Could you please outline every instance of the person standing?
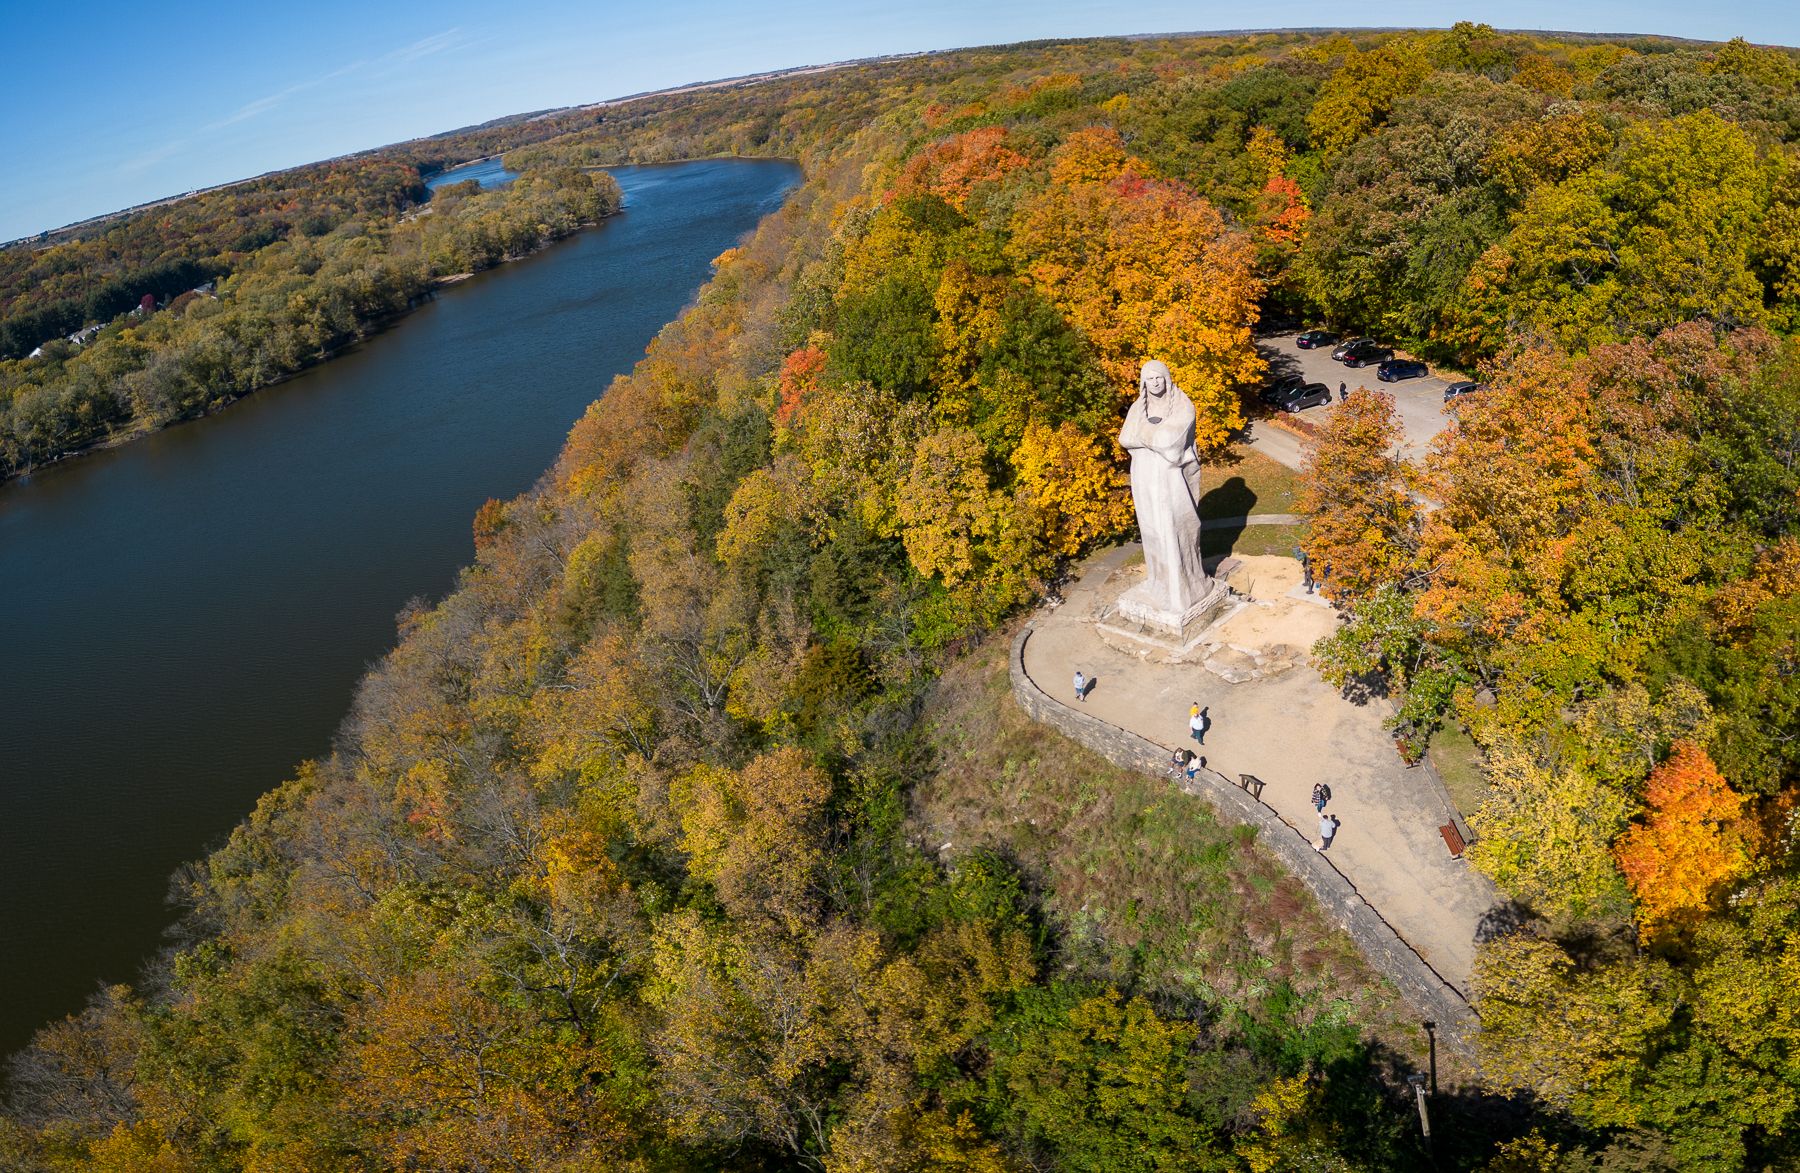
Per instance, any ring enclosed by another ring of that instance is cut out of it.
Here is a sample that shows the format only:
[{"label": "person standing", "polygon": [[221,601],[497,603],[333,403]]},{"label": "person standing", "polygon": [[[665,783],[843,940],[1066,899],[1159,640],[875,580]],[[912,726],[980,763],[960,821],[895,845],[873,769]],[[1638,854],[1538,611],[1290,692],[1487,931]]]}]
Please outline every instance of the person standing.
[{"label": "person standing", "polygon": [[1189,727],[1191,736],[1196,743],[1203,746],[1205,733],[1210,723],[1207,708],[1202,708],[1196,700],[1190,711]]},{"label": "person standing", "polygon": [[1316,849],[1322,853],[1326,852],[1332,843],[1338,828],[1339,820],[1334,816],[1321,813],[1319,826],[1320,842]]},{"label": "person standing", "polygon": [[1341,381],[1338,393],[1338,399],[1340,403],[1347,401],[1347,384]]},{"label": "person standing", "polygon": [[1329,787],[1322,781],[1313,786],[1311,794],[1311,802],[1317,812],[1322,814],[1326,805],[1330,801],[1331,793]]},{"label": "person standing", "polygon": [[1073,684],[1076,696],[1079,701],[1085,702],[1085,696],[1088,686],[1088,682],[1081,670],[1076,670],[1073,677]]}]

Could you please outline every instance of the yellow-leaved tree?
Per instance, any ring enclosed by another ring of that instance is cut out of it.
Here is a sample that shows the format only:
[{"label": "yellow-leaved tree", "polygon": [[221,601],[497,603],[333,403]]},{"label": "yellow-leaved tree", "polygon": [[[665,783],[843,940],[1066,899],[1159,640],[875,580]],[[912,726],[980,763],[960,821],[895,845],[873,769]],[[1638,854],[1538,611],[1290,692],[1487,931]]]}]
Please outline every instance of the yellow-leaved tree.
[{"label": "yellow-leaved tree", "polygon": [[984,463],[986,452],[978,437],[966,429],[940,428],[919,442],[909,471],[896,496],[895,509],[906,551],[919,574],[939,579],[961,602],[988,619],[1031,597],[1032,585],[1047,567],[1042,548],[1023,525],[1014,499],[992,488]]},{"label": "yellow-leaved tree", "polygon": [[1029,426],[1011,458],[1021,492],[1036,519],[1045,544],[1054,555],[1075,555],[1094,540],[1128,529],[1134,517],[1128,479],[1112,458],[1109,443],[1065,422],[1054,429],[1037,423]]}]

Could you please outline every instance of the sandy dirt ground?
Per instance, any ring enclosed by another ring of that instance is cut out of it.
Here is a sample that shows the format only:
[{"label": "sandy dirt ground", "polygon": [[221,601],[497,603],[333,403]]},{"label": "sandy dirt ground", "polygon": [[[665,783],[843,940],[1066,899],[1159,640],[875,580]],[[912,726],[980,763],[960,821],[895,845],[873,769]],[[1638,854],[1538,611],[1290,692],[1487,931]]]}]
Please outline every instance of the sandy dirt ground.
[{"label": "sandy dirt ground", "polygon": [[[1389,711],[1381,701],[1354,704],[1318,676],[1306,660],[1311,644],[1337,626],[1336,611],[1301,586],[1300,566],[1290,558],[1252,557],[1226,563],[1235,601],[1193,646],[1175,651],[1134,639],[1112,614],[1111,601],[1143,574],[1136,547],[1120,547],[1090,560],[1060,606],[1039,615],[1026,650],[1026,671],[1055,697],[1170,748],[1189,745],[1229,778],[1251,773],[1266,784],[1261,796],[1290,824],[1318,843],[1320,818],[1309,802],[1314,783],[1325,782],[1333,795],[1326,810],[1340,821],[1326,857],[1443,978],[1467,993],[1478,928],[1500,901],[1492,885],[1461,860],[1452,858],[1438,829],[1451,820],[1443,793],[1423,767],[1406,767],[1383,723]],[[1189,707],[1196,701],[1206,708],[1211,722],[1202,746],[1194,746],[1188,731]],[[1078,668],[1094,681],[1086,700],[1077,702],[1070,681]]]}]

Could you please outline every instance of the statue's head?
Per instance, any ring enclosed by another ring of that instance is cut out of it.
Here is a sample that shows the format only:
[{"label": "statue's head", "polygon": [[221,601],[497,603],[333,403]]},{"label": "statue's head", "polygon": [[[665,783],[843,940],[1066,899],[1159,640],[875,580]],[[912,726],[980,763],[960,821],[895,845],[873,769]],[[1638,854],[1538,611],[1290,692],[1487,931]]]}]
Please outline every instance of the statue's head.
[{"label": "statue's head", "polygon": [[1160,360],[1147,360],[1141,367],[1139,386],[1141,395],[1147,395],[1160,398],[1175,386],[1168,366]]}]

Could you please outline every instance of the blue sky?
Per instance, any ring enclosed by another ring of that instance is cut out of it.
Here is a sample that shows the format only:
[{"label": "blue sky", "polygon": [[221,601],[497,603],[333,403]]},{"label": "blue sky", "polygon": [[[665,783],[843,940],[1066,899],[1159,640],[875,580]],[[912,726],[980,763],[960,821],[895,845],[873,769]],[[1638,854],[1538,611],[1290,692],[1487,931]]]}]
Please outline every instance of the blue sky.
[{"label": "blue sky", "polygon": [[252,0],[103,3],[90,0],[0,0],[0,107],[5,144],[15,161],[0,180],[0,241],[160,197],[522,111],[587,102],[692,81],[855,57],[1036,38],[1254,27],[1306,27],[1344,24],[1434,26],[1466,18],[1512,28],[1647,32],[1720,40],[1739,34],[1763,43],[1800,44],[1800,6],[1784,0],[1707,4],[1666,0],[1497,0],[1454,7],[1414,0],[1245,4],[1143,0],[923,0],[873,4],[842,0],[663,0],[598,3],[556,0],[397,2],[332,0],[269,6]]}]

